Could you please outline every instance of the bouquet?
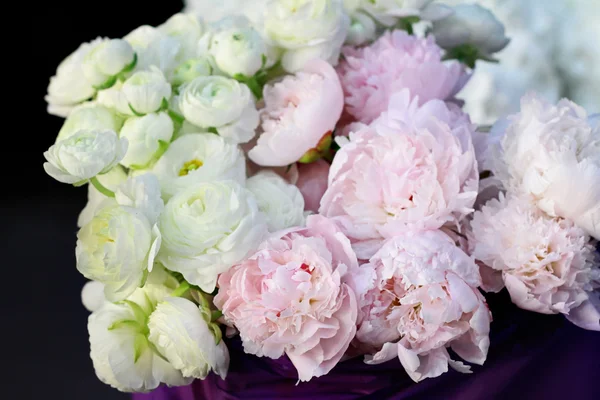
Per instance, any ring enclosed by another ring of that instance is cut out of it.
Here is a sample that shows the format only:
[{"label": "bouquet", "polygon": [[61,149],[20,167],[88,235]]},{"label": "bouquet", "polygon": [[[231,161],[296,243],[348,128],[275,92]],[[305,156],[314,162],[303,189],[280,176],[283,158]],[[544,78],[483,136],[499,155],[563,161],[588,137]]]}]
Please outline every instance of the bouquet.
[{"label": "bouquet", "polygon": [[100,380],[123,392],[149,392],[161,385],[182,386],[213,373],[225,380],[230,362],[226,338],[238,335],[247,354],[274,359],[287,357],[296,370],[299,384],[333,372],[336,365],[356,357],[373,366],[396,358],[415,383],[454,370],[466,373],[486,361],[492,315],[483,293],[507,289],[513,302],[528,311],[563,315],[582,328],[600,331],[600,266],[595,247],[600,236],[600,120],[566,99],[552,105],[532,92],[521,100],[520,111],[488,127],[474,125],[455,96],[483,62],[495,62],[494,55],[510,42],[492,12],[478,5],[443,6],[428,0],[397,1],[271,0],[252,2],[199,2],[194,12],[178,13],[158,27],[141,26],[121,39],[98,38],[79,47],[60,64],[48,87],[48,112],[66,118],[55,142],[45,153],[44,171],[61,183],[87,187],[89,202],[79,216],[76,252],[77,270],[90,280],[82,290],[83,303],[91,313],[88,324],[93,365]]}]

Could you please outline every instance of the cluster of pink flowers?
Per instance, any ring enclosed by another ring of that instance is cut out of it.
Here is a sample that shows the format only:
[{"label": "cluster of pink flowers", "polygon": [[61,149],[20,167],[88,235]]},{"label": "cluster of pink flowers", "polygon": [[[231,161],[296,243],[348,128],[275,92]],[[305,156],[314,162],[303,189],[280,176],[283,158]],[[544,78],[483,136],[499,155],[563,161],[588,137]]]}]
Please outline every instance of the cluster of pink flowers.
[{"label": "cluster of pink flowers", "polygon": [[[278,232],[266,239],[256,253],[220,276],[215,305],[223,311],[224,321],[238,330],[247,353],[274,358],[287,355],[297,369],[301,382],[328,373],[345,355],[363,357],[367,364],[381,363],[397,357],[413,381],[438,376],[451,368],[469,373],[470,366],[451,358],[448,348],[468,363],[483,364],[488,352],[491,313],[479,288],[496,291],[506,285],[517,306],[542,313],[564,313],[582,327],[597,329],[591,293],[599,286],[600,272],[594,258],[594,248],[587,233],[566,219],[547,215],[522,196],[503,197],[498,176],[480,181],[480,173],[494,162],[494,145],[502,141],[494,134],[486,138],[452,98],[469,77],[460,63],[442,61],[442,51],[431,36],[423,39],[393,30],[365,48],[344,48],[344,59],[337,69],[338,76],[329,64],[317,61],[296,74],[265,88],[262,134],[248,156],[260,168],[292,165],[276,171],[298,186],[305,199],[305,210],[310,213],[305,226]],[[333,132],[339,150],[327,152],[322,139]],[[329,161],[310,162],[314,156],[336,155]],[[474,210],[491,198],[478,212]]]}]

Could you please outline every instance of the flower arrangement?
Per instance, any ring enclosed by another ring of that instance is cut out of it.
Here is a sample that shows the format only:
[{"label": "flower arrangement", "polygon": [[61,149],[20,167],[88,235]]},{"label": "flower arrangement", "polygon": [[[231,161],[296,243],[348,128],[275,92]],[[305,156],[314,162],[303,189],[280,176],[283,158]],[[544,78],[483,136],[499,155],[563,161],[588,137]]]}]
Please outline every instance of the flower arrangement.
[{"label": "flower arrangement", "polygon": [[466,373],[486,361],[492,315],[483,293],[507,288],[515,305],[534,312],[565,315],[574,325],[600,331],[600,263],[595,247],[600,237],[600,120],[566,99],[552,105],[533,93],[522,98],[520,112],[497,122],[490,131],[474,124],[455,96],[483,62],[489,62],[510,42],[492,13],[476,4],[454,8],[427,1],[266,0],[255,2],[200,2],[194,12],[176,14],[159,27],[141,26],[121,39],[100,38],[83,44],[60,64],[47,90],[48,112],[66,118],[54,145],[45,153],[44,171],[59,182],[88,187],[88,203],[79,216],[76,252],[77,268],[88,280],[81,297],[88,310],[91,358],[99,380],[123,392],[150,392],[160,385],[181,386],[215,373],[225,380],[230,362],[226,338],[239,334],[245,353],[275,359],[286,356],[296,369],[299,384],[333,372],[336,365],[358,356],[367,364],[378,364],[396,358],[413,381],[440,376],[450,368]]}]

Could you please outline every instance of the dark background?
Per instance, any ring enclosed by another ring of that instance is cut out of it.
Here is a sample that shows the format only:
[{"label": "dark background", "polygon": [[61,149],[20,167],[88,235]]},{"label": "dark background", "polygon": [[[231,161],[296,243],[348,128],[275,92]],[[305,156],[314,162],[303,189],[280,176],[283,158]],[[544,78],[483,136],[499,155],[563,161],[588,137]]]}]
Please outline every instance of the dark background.
[{"label": "dark background", "polygon": [[2,266],[8,294],[2,304],[3,317],[0,321],[3,343],[2,362],[9,371],[9,380],[4,381],[0,399],[7,400],[19,399],[98,400],[126,399],[130,397],[101,383],[95,375],[89,353],[87,326],[88,313],[81,303],[80,292],[85,280],[75,268],[76,221],[79,211],[84,207],[87,196],[86,188],[77,188],[57,182],[46,175],[43,169],[43,153],[54,141],[64,119],[47,114],[44,98],[49,80],[59,63],[82,43],[100,36],[120,38],[142,24],[158,25],[183,8],[181,0],[145,1],[134,0],[70,1],[57,0],[48,2],[30,2],[26,18],[19,14],[2,14],[5,19],[16,18],[22,21],[14,39],[18,47],[17,57],[3,57],[2,63],[10,68],[5,80],[16,88],[4,91],[3,100],[9,108],[2,107],[4,121],[2,150],[1,215],[1,232]]}]

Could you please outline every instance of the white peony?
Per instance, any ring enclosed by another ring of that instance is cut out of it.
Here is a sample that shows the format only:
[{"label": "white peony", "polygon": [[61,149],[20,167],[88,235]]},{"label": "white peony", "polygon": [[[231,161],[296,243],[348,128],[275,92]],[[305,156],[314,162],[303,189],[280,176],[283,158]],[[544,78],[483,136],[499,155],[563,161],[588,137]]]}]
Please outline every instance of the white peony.
[{"label": "white peony", "polygon": [[149,331],[147,321],[156,308],[157,304],[165,299],[174,288],[162,285],[151,284],[136,290],[126,301],[115,304],[107,302],[103,304],[101,308],[91,314],[88,320],[88,328],[90,339],[91,351],[90,355],[98,378],[103,382],[123,392],[147,392],[153,390],[162,383],[172,386],[180,386],[190,384],[192,379],[184,378],[181,373],[172,366],[148,339]]},{"label": "white peony", "polygon": [[289,72],[295,72],[303,68],[306,63],[312,59],[317,58],[323,59],[333,65],[337,64],[341,47],[346,37],[350,19],[344,10],[342,0],[299,0],[295,1],[281,0],[270,0],[266,5],[264,16],[264,34],[273,46],[279,47],[285,50],[282,60],[282,67]]},{"label": "white peony", "polygon": [[246,186],[255,197],[260,211],[266,215],[268,227],[270,232],[274,232],[288,228],[300,226],[304,225],[304,199],[299,189],[294,185],[290,184],[277,174],[271,171],[262,171],[247,180]]},{"label": "white peony", "polygon": [[[85,207],[80,213],[78,218],[77,225],[79,228],[91,221],[95,214],[104,206],[112,204],[116,204],[116,200],[107,196],[96,189],[95,186],[90,184],[88,187],[88,200]],[[127,180],[127,174],[121,166],[117,165],[105,174],[98,175],[97,178],[101,185],[113,192],[117,190],[118,186]]]},{"label": "white peony", "polygon": [[199,307],[187,299],[176,297],[168,297],[163,302],[158,304],[156,310],[151,314],[148,322],[149,332],[149,339],[160,353],[170,362],[172,366],[181,372],[185,378],[205,379],[211,370],[225,380],[229,364],[229,354],[225,343],[221,340],[216,344],[215,335],[209,327],[210,315],[203,313]]},{"label": "white peony", "polygon": [[197,58],[190,59],[179,65],[174,71],[170,80],[172,84],[178,86],[193,81],[195,78],[203,76],[209,76],[212,74],[213,70],[211,63],[207,57],[199,57]]},{"label": "white peony", "polygon": [[251,140],[259,123],[259,115],[255,105],[253,96],[247,86],[232,79],[219,76],[208,76],[195,79],[181,88],[178,104],[182,114],[189,122],[205,130],[210,128],[215,129],[222,136],[236,143],[245,143]]},{"label": "white peony", "polygon": [[506,38],[504,25],[500,22],[490,10],[477,4],[461,4],[453,8],[453,14],[448,17],[433,22],[432,29],[432,33],[436,39],[436,43],[441,47],[448,50],[455,48],[462,45],[473,45],[483,57],[489,57],[493,54],[505,48],[511,39]]},{"label": "white peony", "polygon": [[92,43],[92,48],[85,56],[83,60],[83,74],[89,83],[98,89],[103,89],[112,86],[116,81],[118,73],[134,69],[136,61],[135,53],[131,45],[124,40],[118,39],[97,39]]},{"label": "white peony", "polygon": [[124,299],[143,283],[146,272],[152,270],[155,257],[161,242],[160,233],[157,228],[152,226],[142,211],[131,207],[115,205],[110,205],[103,208],[94,216],[92,220],[81,228],[77,235],[78,239],[76,248],[77,268],[86,278],[99,281],[105,284],[105,293],[108,300],[115,301]]},{"label": "white peony", "polygon": [[198,182],[208,182],[218,180],[235,180],[243,185],[246,175],[244,155],[238,146],[216,135],[209,133],[190,133],[177,138],[152,168],[152,172],[158,177],[164,199],[168,199],[180,191]]},{"label": "white peony", "polygon": [[201,183],[187,188],[169,200],[160,219],[159,226],[163,236],[163,243],[157,259],[169,269],[181,273],[187,281],[200,287],[204,292],[211,293],[215,288],[218,275],[227,270],[254,250],[263,238],[267,231],[264,215],[259,211],[255,200],[251,193],[234,181],[222,181],[218,182]]},{"label": "white peony", "polygon": [[152,226],[158,222],[158,218],[164,209],[164,203],[161,197],[159,182],[155,175],[147,173],[142,175],[131,177],[125,182],[118,187],[115,193],[115,200],[120,205],[134,208],[142,212]]},{"label": "white peony", "polygon": [[152,66],[159,68],[167,77],[180,62],[179,55],[182,50],[182,45],[177,38],[168,35],[160,29],[148,25],[144,25],[135,29],[123,38],[126,41],[134,48],[138,57],[137,65],[135,70],[140,71],[147,70]]},{"label": "white peony", "polygon": [[174,132],[174,127],[173,122],[167,113],[162,112],[158,113],[153,113],[140,117],[130,117],[124,124],[120,133],[120,138],[126,138],[129,144],[127,152],[121,162],[126,168],[142,169],[146,167],[161,156],[167,148]]},{"label": "white peony", "polygon": [[117,134],[110,130],[80,130],[66,139],[58,141],[43,154],[47,161],[44,165],[44,170],[52,177],[60,182],[79,185],[96,176],[110,171],[123,157],[127,150],[127,140],[118,138]]},{"label": "white peony", "polygon": [[60,63],[55,74],[50,80],[45,99],[48,104],[47,111],[51,114],[63,117],[68,116],[71,111],[76,105],[85,101],[93,97],[96,92],[91,83],[86,80],[83,70],[83,60],[93,46],[89,43],[83,43],[71,54]]},{"label": "white peony", "polygon": [[597,120],[588,119],[585,110],[574,103],[564,99],[554,105],[532,94],[522,98],[520,113],[510,116],[507,124],[501,120],[499,126],[506,126],[503,135],[492,151],[492,171],[503,182],[505,187],[531,196],[538,206],[551,216],[559,216],[572,221],[596,239],[600,239],[600,156],[600,125]]},{"label": "white peony", "polygon": [[117,85],[109,89],[98,92],[98,102],[110,108],[113,108],[123,114],[131,116],[141,116],[150,113],[154,113],[159,111],[167,106],[172,93],[171,85],[167,82],[163,73],[157,68],[153,66],[146,71],[139,71],[135,73],[130,77],[121,85]]}]

